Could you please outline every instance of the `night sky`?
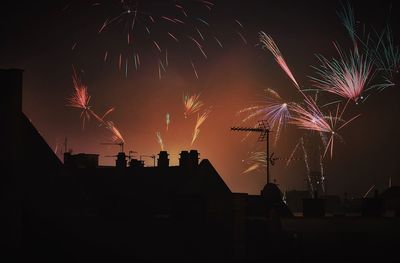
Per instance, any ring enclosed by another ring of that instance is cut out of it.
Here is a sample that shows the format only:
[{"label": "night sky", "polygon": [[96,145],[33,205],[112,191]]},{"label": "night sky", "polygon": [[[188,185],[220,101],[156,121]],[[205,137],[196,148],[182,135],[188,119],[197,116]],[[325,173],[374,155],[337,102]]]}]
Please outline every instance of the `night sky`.
[{"label": "night sky", "polygon": [[[315,54],[322,54],[328,57],[338,56],[332,42],[337,42],[346,51],[353,46],[337,14],[341,6],[339,1],[250,1],[216,1],[211,11],[196,1],[182,1],[192,17],[207,19],[208,26],[198,20],[181,27],[164,22],[153,31],[162,47],[168,49],[168,66],[159,77],[159,59],[164,56],[147,37],[143,23],[133,41],[141,55],[141,66],[135,70],[123,23],[115,24],[99,35],[98,32],[105,20],[118,14],[118,0],[98,1],[2,1],[0,5],[0,68],[24,68],[23,110],[53,149],[60,148],[66,136],[73,152],[101,153],[101,164],[113,164],[114,159],[105,156],[115,154],[119,147],[99,145],[112,139],[110,132],[91,120],[83,130],[79,110],[67,107],[66,99],[73,93],[72,66],[77,69],[91,96],[91,105],[96,112],[103,113],[112,106],[116,109],[107,117],[115,123],[125,138],[125,150],[138,152],[135,156],[156,154],[160,151],[155,132],[161,133],[173,164],[178,164],[178,155],[181,150],[198,149],[202,158],[208,158],[233,192],[259,193],[266,181],[265,171],[261,170],[245,174],[249,152],[263,150],[265,144],[257,142],[258,134],[252,135],[242,142],[245,134],[231,132],[229,127],[238,125],[253,126],[251,122],[242,125],[238,110],[262,102],[264,88],[271,88],[290,100],[302,100],[290,80],[279,67],[271,54],[259,45],[258,32],[262,30],[273,37],[283,54],[294,75],[303,88],[311,86],[308,76],[315,75],[312,66],[319,65]],[[335,143],[333,159],[328,155],[324,158],[324,172],[327,179],[328,193],[341,195],[345,192],[358,196],[362,195],[375,183],[380,191],[386,188],[391,177],[393,185],[400,185],[400,138],[399,112],[400,91],[398,85],[379,92],[373,90],[367,100],[359,105],[350,102],[345,117],[362,115],[339,132],[345,141]],[[356,1],[353,3],[359,31],[365,24],[369,33],[373,29],[380,31],[389,20],[397,45],[400,29],[396,22],[400,9],[400,3],[387,1],[374,2]],[[286,167],[284,161],[278,161],[272,169],[272,176],[282,190],[305,189],[306,168],[303,161],[299,160]],[[200,136],[191,148],[190,144],[197,113],[185,119],[182,98],[185,93],[200,94],[206,108],[212,107],[212,112],[200,129]],[[304,132],[289,124],[272,150],[277,157],[287,158]],[[200,27],[205,39],[202,43],[207,59],[189,38],[176,43],[165,34],[174,30],[183,35],[190,35],[195,25]],[[175,9],[166,1],[144,1],[144,9],[156,17],[173,14]],[[339,99],[335,95],[321,94],[323,101]],[[165,117],[168,112],[171,117],[170,129],[166,132]],[[319,161],[310,160],[312,170],[319,170]],[[118,69],[120,53],[123,57],[122,68]],[[125,55],[128,59],[128,72],[125,71]],[[218,37],[223,47],[219,46],[213,37]],[[146,165],[152,165],[152,159],[146,159]],[[197,79],[192,66],[192,61],[197,71]],[[301,151],[295,157],[302,157]]]}]

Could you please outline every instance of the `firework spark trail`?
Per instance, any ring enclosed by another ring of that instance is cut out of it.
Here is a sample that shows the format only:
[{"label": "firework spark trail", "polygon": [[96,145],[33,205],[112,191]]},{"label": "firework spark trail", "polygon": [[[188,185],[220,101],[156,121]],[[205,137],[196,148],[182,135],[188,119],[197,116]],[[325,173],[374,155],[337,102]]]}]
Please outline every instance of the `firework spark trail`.
[{"label": "firework spark trail", "polygon": [[307,177],[310,188],[310,190],[312,194],[314,193],[314,189],[311,178],[311,172],[309,163],[308,154],[306,150],[304,142],[304,138],[302,136],[300,143],[303,152],[304,160],[307,172]]},{"label": "firework spark trail", "polygon": [[194,38],[189,36],[188,38],[193,41],[198,48],[201,52],[205,58],[206,59],[208,59],[208,57],[205,52],[202,45]]},{"label": "firework spark trail", "polygon": [[195,94],[190,96],[190,95],[187,94],[183,96],[183,102],[185,111],[184,112],[184,117],[187,118],[192,114],[198,112],[204,105],[204,104],[200,99],[200,94]]},{"label": "firework spark trail", "polygon": [[371,191],[375,188],[375,185],[372,185],[364,195],[363,198],[366,198]]},{"label": "firework spark trail", "polygon": [[252,152],[250,157],[248,158],[247,163],[249,166],[246,170],[241,173],[244,174],[257,170],[261,169],[265,167],[266,167],[266,153],[264,152]]},{"label": "firework spark trail", "polygon": [[198,137],[200,133],[200,127],[205,121],[209,116],[211,112],[211,108],[206,110],[201,114],[202,115],[198,114],[196,123],[193,134],[192,138],[191,145],[193,145],[195,141]]},{"label": "firework spark trail", "polygon": [[171,121],[170,116],[170,115],[168,112],[166,115],[166,129],[168,132],[170,121]]},{"label": "firework spark trail", "polygon": [[290,165],[291,161],[295,159],[294,156],[294,155],[301,144],[301,142],[303,138],[301,136],[301,138],[296,145],[289,156],[288,160],[287,158],[286,167],[288,167]]},{"label": "firework spark trail", "polygon": [[324,193],[326,192],[325,187],[325,182],[324,184],[325,179],[324,174],[323,156],[321,152],[321,148],[320,150],[319,159],[319,163],[321,175],[322,185],[322,189]]},{"label": "firework spark trail", "polygon": [[222,49],[223,47],[222,42],[216,37],[214,37],[215,40]]},{"label": "firework spark trail", "polygon": [[383,32],[379,35],[377,40],[372,49],[374,51],[373,55],[375,59],[374,61],[377,68],[378,72],[382,73],[385,82],[381,84],[375,85],[377,87],[381,90],[395,85],[394,80],[394,76],[399,74],[400,66],[400,50],[399,46],[394,43],[393,33],[389,25],[388,25]]},{"label": "firework spark trail", "polygon": [[321,55],[316,55],[320,62],[320,67],[313,67],[317,72],[318,77],[310,77],[314,84],[314,86],[328,92],[336,94],[346,99],[352,100],[356,103],[362,98],[362,94],[369,80],[369,78],[372,74],[373,60],[370,59],[368,55],[360,55],[359,53],[351,52],[348,57],[343,53],[337,45],[335,46],[339,54],[339,59],[332,59],[330,60]]},{"label": "firework spark trail", "polygon": [[169,32],[168,33],[168,34],[171,38],[177,42],[179,42],[178,38],[173,34]]},{"label": "firework spark trail", "polygon": [[276,144],[280,136],[281,131],[286,125],[291,115],[289,111],[291,105],[295,105],[295,103],[289,103],[283,100],[279,94],[275,91],[271,89],[265,89],[265,100],[263,105],[252,106],[239,111],[238,114],[249,113],[241,122],[246,122],[257,117],[262,117],[263,119],[267,119],[272,129],[276,130],[274,142]]},{"label": "firework spark trail", "polygon": [[272,38],[272,37],[261,31],[259,34],[260,42],[262,43],[263,47],[263,48],[267,48],[272,54],[274,56],[275,60],[282,69],[292,81],[296,87],[300,90],[300,87],[298,83],[294,77],[283,56],[278,47]]},{"label": "firework spark trail", "polygon": [[163,140],[160,132],[156,132],[157,141],[160,146],[160,147],[163,152],[165,148],[164,145]]},{"label": "firework spark trail", "polygon": [[195,75],[198,80],[199,78],[199,76],[196,68],[194,63],[192,62],[194,61],[191,61],[191,65],[193,69]]},{"label": "firework spark trail", "polygon": [[325,156],[329,148],[331,157],[333,159],[334,138],[337,137],[341,138],[337,132],[346,126],[355,119],[359,117],[360,115],[355,116],[348,121],[344,121],[342,117],[345,111],[347,104],[343,107],[341,114],[339,109],[340,105],[338,104],[335,115],[329,114],[328,116],[324,115],[320,109],[315,102],[310,97],[307,101],[305,99],[306,107],[304,107],[298,104],[291,106],[291,110],[295,113],[291,118],[290,123],[297,126],[300,129],[316,131],[320,133],[321,137],[328,136],[329,138],[326,144],[326,148],[324,153],[324,157]]},{"label": "firework spark trail", "polygon": [[243,35],[242,33],[237,31],[236,33],[237,33],[245,45],[249,44],[248,43],[246,39]]},{"label": "firework spark trail", "polygon": [[119,141],[123,143],[125,142],[125,141],[120,131],[119,130],[112,121],[104,121],[105,127],[112,132],[113,136],[112,137],[113,141]]},{"label": "firework spark trail", "polygon": [[353,43],[354,47],[354,53],[358,53],[357,35],[356,32],[356,21],[353,8],[352,5],[348,2],[346,2],[346,4],[342,3],[342,8],[338,13],[338,15],[343,25],[346,29]]}]

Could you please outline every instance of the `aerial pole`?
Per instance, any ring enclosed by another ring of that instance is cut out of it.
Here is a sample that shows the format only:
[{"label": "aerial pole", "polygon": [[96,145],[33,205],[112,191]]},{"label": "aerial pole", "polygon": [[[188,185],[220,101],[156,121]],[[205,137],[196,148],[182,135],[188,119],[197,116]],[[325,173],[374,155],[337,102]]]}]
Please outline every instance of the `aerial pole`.
[{"label": "aerial pole", "polygon": [[257,127],[252,128],[246,127],[232,127],[231,130],[234,131],[255,132],[261,133],[260,134],[258,141],[261,142],[266,141],[266,163],[267,175],[266,173],[267,179],[267,184],[271,183],[270,182],[270,165],[273,165],[276,159],[272,158],[273,154],[271,156],[269,146],[270,145],[269,140],[269,133],[271,132],[270,127],[267,121],[264,120],[259,122]]}]

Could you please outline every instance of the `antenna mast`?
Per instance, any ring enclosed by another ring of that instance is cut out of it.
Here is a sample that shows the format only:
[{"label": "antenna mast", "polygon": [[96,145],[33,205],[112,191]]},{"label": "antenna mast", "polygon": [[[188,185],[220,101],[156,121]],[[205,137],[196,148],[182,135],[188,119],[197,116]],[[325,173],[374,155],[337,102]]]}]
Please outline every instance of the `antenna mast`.
[{"label": "antenna mast", "polygon": [[237,131],[252,132],[256,132],[260,133],[258,140],[260,142],[266,141],[266,156],[267,176],[267,184],[271,183],[270,182],[270,165],[274,165],[274,163],[276,159],[270,154],[269,143],[269,133],[271,132],[270,127],[267,121],[265,120],[264,120],[259,122],[257,127],[252,128],[246,127],[233,127],[232,126],[231,131]]}]

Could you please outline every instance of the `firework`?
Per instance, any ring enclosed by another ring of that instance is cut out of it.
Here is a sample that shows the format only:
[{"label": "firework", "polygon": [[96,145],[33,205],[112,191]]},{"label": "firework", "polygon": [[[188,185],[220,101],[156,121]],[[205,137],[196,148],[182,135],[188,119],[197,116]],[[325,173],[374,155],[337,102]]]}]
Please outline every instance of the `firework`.
[{"label": "firework", "polygon": [[209,116],[211,112],[211,109],[207,109],[201,114],[202,115],[198,114],[196,123],[193,134],[191,144],[192,146],[193,144],[198,137],[200,132],[200,127],[205,121]]},{"label": "firework", "polygon": [[315,67],[318,77],[310,77],[316,87],[328,92],[333,93],[348,100],[352,100],[357,104],[362,97],[362,94],[367,84],[372,73],[373,62],[368,55],[362,55],[357,52],[350,52],[348,56],[343,53],[337,45],[335,46],[339,54],[339,59],[327,59],[325,56],[317,55],[320,62],[320,68]]},{"label": "firework", "polygon": [[384,89],[395,85],[394,81],[395,75],[398,75],[400,67],[400,50],[399,46],[394,44],[394,39],[393,34],[391,29],[388,25],[379,37],[378,35],[378,40],[375,44],[374,51],[375,64],[377,68],[378,72],[382,73],[384,83],[375,86],[380,89]]},{"label": "firework", "polygon": [[160,132],[156,132],[157,141],[160,146],[160,147],[163,152],[165,148],[164,145],[163,140]]},{"label": "firework", "polygon": [[247,161],[247,163],[249,166],[246,170],[242,172],[243,174],[250,173],[250,172],[262,169],[266,167],[266,153],[264,152],[252,152],[250,156]]},{"label": "firework", "polygon": [[183,96],[183,102],[185,110],[184,113],[184,117],[186,118],[190,116],[192,114],[197,112],[202,108],[204,104],[203,103],[200,99],[200,94],[189,95],[187,94]]},{"label": "firework", "polygon": [[191,61],[191,65],[194,73],[196,77],[196,79],[199,79],[199,76],[195,65],[193,61]]},{"label": "firework", "polygon": [[346,29],[353,43],[355,52],[358,52],[358,48],[356,30],[356,21],[353,8],[349,2],[347,2],[342,4],[342,8],[338,13],[338,15],[343,25]]},{"label": "firework", "polygon": [[325,156],[329,148],[331,157],[333,159],[334,138],[337,137],[341,138],[337,132],[361,115],[356,116],[347,121],[343,121],[342,116],[346,108],[347,104],[340,113],[339,104],[338,104],[335,116],[330,113],[326,117],[322,112],[315,102],[315,101],[310,98],[306,100],[305,99],[306,107],[304,107],[298,104],[292,106],[291,109],[295,114],[291,118],[290,123],[295,125],[301,129],[315,131],[319,132],[322,138],[329,136],[325,144],[326,148],[324,153],[324,157]]},{"label": "firework", "polygon": [[84,128],[86,120],[90,120],[93,117],[99,124],[99,126],[103,126],[107,129],[112,132],[113,135],[112,138],[115,142],[116,141],[124,142],[123,136],[115,125],[112,121],[104,120],[110,113],[114,111],[114,108],[111,108],[105,112],[102,116],[100,116],[92,110],[89,104],[91,97],[88,92],[88,89],[86,85],[82,83],[76,72],[73,67],[73,73],[72,77],[74,88],[74,93],[72,97],[67,99],[68,103],[67,106],[80,109],[82,110],[81,114],[82,122],[82,128]]},{"label": "firework", "polygon": [[[122,43],[116,46],[125,50],[121,52],[116,52],[120,55],[119,62],[129,59],[133,57],[134,63],[130,63],[137,69],[140,65],[137,60],[137,54],[143,46],[151,47],[154,52],[161,57],[171,43],[177,44],[179,43],[183,44],[190,43],[199,50],[207,60],[207,56],[204,50],[204,42],[208,37],[205,35],[212,32],[206,18],[210,15],[210,11],[213,7],[214,3],[207,1],[161,1],[139,0],[123,0],[119,1],[101,1],[92,6],[97,10],[105,9],[110,16],[104,19],[98,28],[97,33],[103,35],[112,32],[122,32]],[[128,71],[128,63],[125,63],[125,75]],[[194,37],[196,35],[200,36],[201,42]],[[119,63],[117,68],[121,69],[121,63]],[[190,41],[182,41],[185,39],[190,39]]]},{"label": "firework", "polygon": [[265,97],[264,101],[262,105],[257,105],[242,109],[237,114],[249,114],[241,122],[246,122],[255,118],[267,119],[271,127],[275,132],[275,138],[274,143],[276,144],[280,136],[281,131],[286,125],[291,115],[289,111],[290,107],[296,103],[287,102],[275,91],[271,89],[265,89]]},{"label": "firework", "polygon": [[364,195],[363,198],[366,198],[371,191],[375,188],[375,185],[372,185]]},{"label": "firework", "polygon": [[263,48],[266,48],[271,52],[275,59],[278,64],[287,75],[292,81],[297,88],[300,89],[300,87],[298,83],[294,77],[283,56],[278,47],[272,38],[272,37],[263,32],[260,32],[259,35]]},{"label": "firework", "polygon": [[76,72],[74,68],[73,69],[73,74],[72,78],[74,87],[74,93],[71,98],[67,98],[67,102],[68,102],[67,106],[75,108],[82,110],[81,114],[82,122],[82,129],[86,128],[85,127],[86,120],[90,120],[91,116],[99,117],[91,110],[91,106],[89,105],[91,97],[88,92],[88,87],[84,84],[81,81]]},{"label": "firework", "polygon": [[126,142],[125,141],[120,131],[119,130],[112,121],[104,121],[105,127],[112,132],[113,136],[112,137],[113,141],[118,141],[122,143]]},{"label": "firework", "polygon": [[170,119],[170,115],[168,112],[166,115],[166,129],[168,132],[170,122],[171,120]]}]

